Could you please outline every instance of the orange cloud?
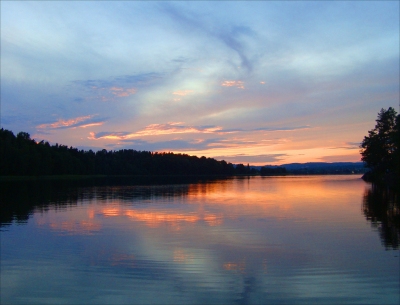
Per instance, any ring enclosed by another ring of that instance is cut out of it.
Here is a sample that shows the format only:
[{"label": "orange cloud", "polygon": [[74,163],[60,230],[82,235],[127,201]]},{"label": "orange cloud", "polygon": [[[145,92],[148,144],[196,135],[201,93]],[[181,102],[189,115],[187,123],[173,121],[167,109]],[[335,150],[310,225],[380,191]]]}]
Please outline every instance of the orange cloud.
[{"label": "orange cloud", "polygon": [[[89,115],[87,116],[77,117],[77,118],[66,120],[61,119],[56,122],[48,124],[43,124],[36,127],[42,129],[47,128],[51,128],[56,129],[54,128],[70,127],[75,125],[79,123],[87,120],[93,117],[93,115]],[[78,126],[81,127],[83,126]]]},{"label": "orange cloud", "polygon": [[95,140],[101,139],[120,140],[125,140],[145,136],[152,136],[165,135],[176,134],[199,133],[208,134],[225,132],[222,129],[222,127],[216,126],[201,127],[191,126],[186,126],[181,122],[172,122],[165,124],[152,124],[145,127],[145,128],[134,133],[126,133],[120,132],[110,133],[104,134],[100,133],[96,135],[95,133],[91,132],[88,139]]},{"label": "orange cloud", "polygon": [[245,88],[244,85],[243,81],[235,81],[231,80],[233,81],[225,81],[221,83],[221,86],[230,87],[236,87],[240,89],[244,89]]}]

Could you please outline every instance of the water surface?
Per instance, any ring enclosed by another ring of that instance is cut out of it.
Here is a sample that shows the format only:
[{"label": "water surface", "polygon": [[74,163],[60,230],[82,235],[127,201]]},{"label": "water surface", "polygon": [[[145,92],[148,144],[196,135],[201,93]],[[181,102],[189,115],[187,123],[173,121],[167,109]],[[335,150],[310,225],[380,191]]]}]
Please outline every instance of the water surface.
[{"label": "water surface", "polygon": [[1,250],[1,304],[134,304],[217,304],[294,304],[399,304],[399,204],[396,195],[365,183],[357,176],[304,176],[300,177],[256,177],[173,183],[168,184],[96,183],[41,182],[37,183],[2,183]]}]

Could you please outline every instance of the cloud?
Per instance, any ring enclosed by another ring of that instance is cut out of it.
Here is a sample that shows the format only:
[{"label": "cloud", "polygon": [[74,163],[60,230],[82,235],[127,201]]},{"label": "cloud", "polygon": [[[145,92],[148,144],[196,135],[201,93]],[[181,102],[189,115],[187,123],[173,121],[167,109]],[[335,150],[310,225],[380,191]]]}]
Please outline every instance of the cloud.
[{"label": "cloud", "polygon": [[345,149],[352,150],[356,149],[359,150],[360,148],[360,144],[362,143],[358,142],[346,142],[345,144],[344,142],[345,146],[332,147],[328,149]]},{"label": "cloud", "polygon": [[116,86],[109,87],[105,87],[91,86],[89,91],[86,95],[86,99],[96,99],[100,100],[104,102],[111,101],[115,101],[115,98],[120,98],[127,97],[136,93],[138,89],[131,87],[133,88],[127,88]]},{"label": "cloud", "polygon": [[361,160],[361,155],[358,153],[354,153],[356,154],[340,155],[335,155],[323,156],[319,158],[318,159],[323,162],[341,162],[344,160],[346,160],[348,162],[360,162]]},{"label": "cloud", "polygon": [[78,94],[83,95],[80,97],[76,97],[75,100],[81,101],[83,96],[85,100],[96,99],[105,102],[112,101],[116,101],[116,98],[123,98],[128,97],[137,93],[139,89],[150,85],[164,77],[159,73],[142,73],[144,74],[118,76],[113,78],[105,79],[74,80],[70,84],[78,90]]},{"label": "cloud", "polygon": [[127,88],[127,89],[120,87],[113,87],[108,90],[110,90],[112,94],[116,95],[118,97],[126,97],[128,96],[136,93],[136,89],[134,88]]},{"label": "cloud", "polygon": [[223,147],[226,145],[220,142],[224,139],[218,138],[212,138],[210,139],[197,139],[189,140],[177,139],[165,141],[150,142],[142,139],[128,139],[122,140],[118,144],[112,143],[105,145],[113,149],[129,148],[137,150],[154,151],[181,151],[181,152],[194,150],[198,150],[200,151],[209,149],[211,146],[212,148],[219,147]]},{"label": "cloud", "polygon": [[[179,10],[175,5],[163,3],[161,10],[169,16],[172,20],[178,24],[179,28],[185,30],[189,29],[191,33],[195,32],[215,39],[237,54],[241,61],[240,65],[245,68],[248,72],[252,72],[254,65],[248,54],[248,49],[243,38],[247,39],[250,38],[256,38],[255,32],[249,27],[241,25],[223,25],[216,22],[211,25],[202,20],[201,16],[191,11],[183,10],[180,6]],[[234,64],[235,68],[238,64]]]},{"label": "cloud", "polygon": [[96,121],[90,120],[96,115],[90,115],[86,116],[83,116],[70,119],[66,120],[62,119],[59,119],[58,121],[51,123],[38,125],[36,128],[41,129],[54,129],[75,128],[84,128],[96,126],[100,126],[104,124],[104,120],[94,120]]},{"label": "cloud", "polygon": [[[285,139],[263,140],[250,140],[244,137],[231,139],[222,137],[210,138],[203,139],[200,135],[193,139],[190,134],[188,139],[175,139],[164,141],[148,141],[141,138],[126,138],[110,142],[104,145],[110,149],[118,150],[121,149],[131,149],[149,151],[171,151],[177,153],[185,153],[192,155],[213,157],[223,158],[231,160],[235,160],[240,159],[240,162],[249,162],[261,164],[268,161],[275,162],[270,156],[275,155],[278,159],[279,155],[283,156],[282,152],[271,153],[267,155],[261,152],[267,151],[269,147],[282,143]],[[96,134],[92,133],[91,137],[96,136],[100,138],[105,135],[107,136],[110,133],[100,133]],[[130,133],[120,133],[116,135],[122,136]]]},{"label": "cloud", "polygon": [[245,89],[243,81],[238,81],[231,80],[227,81],[223,81],[221,84],[221,86],[230,87],[235,87],[241,89]]},{"label": "cloud", "polygon": [[88,123],[83,125],[77,126],[75,127],[85,128],[89,127],[100,126],[104,124],[104,122],[95,122],[91,123]]},{"label": "cloud", "polygon": [[90,133],[89,139],[94,140],[102,139],[121,140],[128,140],[134,138],[145,136],[157,136],[161,135],[182,134],[196,133],[205,134],[212,134],[231,133],[234,131],[224,131],[222,127],[216,126],[199,126],[181,125],[184,123],[178,122],[172,122],[165,124],[152,124],[147,126],[143,129],[133,133],[129,132],[112,132]]},{"label": "cloud", "polygon": [[123,141],[148,136],[172,135],[177,134],[213,134],[224,135],[242,132],[263,131],[291,131],[310,128],[310,126],[286,127],[265,127],[254,129],[223,129],[222,127],[213,125],[198,126],[184,125],[184,122],[170,122],[166,124],[151,124],[136,132],[101,132],[97,133],[91,132],[88,139],[95,140],[103,139]]},{"label": "cloud", "polygon": [[352,149],[356,148],[358,149],[361,143],[359,142],[346,142],[346,145],[350,146],[348,147],[350,148],[354,148]]},{"label": "cloud", "polygon": [[217,37],[228,47],[233,50],[237,53],[241,60],[241,65],[246,68],[247,72],[252,72],[253,68],[253,64],[246,52],[245,44],[239,40],[241,36],[251,37],[255,37],[254,33],[249,27],[239,26],[234,26],[229,32],[225,29],[220,31],[219,33],[216,33],[216,37]]},{"label": "cloud", "polygon": [[250,130],[253,131],[293,131],[303,129],[309,129],[312,127],[308,125],[302,125],[304,126],[286,127],[263,127]]}]

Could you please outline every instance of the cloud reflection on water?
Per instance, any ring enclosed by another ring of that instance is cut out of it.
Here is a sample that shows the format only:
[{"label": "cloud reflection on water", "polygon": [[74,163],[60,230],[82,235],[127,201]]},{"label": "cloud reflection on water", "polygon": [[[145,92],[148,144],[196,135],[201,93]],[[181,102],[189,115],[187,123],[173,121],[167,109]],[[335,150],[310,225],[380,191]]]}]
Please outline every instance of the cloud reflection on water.
[{"label": "cloud reflection on water", "polygon": [[[57,294],[57,279],[86,279],[79,281],[94,300],[110,301],[112,295],[119,296],[122,304],[134,297],[142,303],[164,303],[168,298],[178,302],[213,303],[258,303],[264,300],[289,303],[316,300],[344,302],[365,300],[364,296],[368,293],[373,301],[381,290],[376,284],[384,279],[388,281],[387,291],[393,291],[393,266],[387,262],[390,257],[382,257],[381,245],[372,241],[369,227],[360,211],[365,184],[356,176],[316,177],[241,178],[203,183],[164,185],[99,186],[73,190],[75,203],[63,208],[54,205],[46,209],[37,208],[32,217],[23,246],[30,251],[21,251],[20,256],[29,255],[29,259],[38,260],[38,265],[62,266],[53,270],[62,270],[64,274],[42,273],[41,280],[53,289],[48,295]],[[27,278],[16,272],[13,276],[18,280],[9,283],[6,291],[17,291],[32,275]],[[12,275],[8,263],[15,264],[15,257],[5,255],[5,279]],[[79,290],[74,281],[66,280],[71,291]],[[56,246],[48,248],[50,239]],[[36,227],[41,232],[38,238]],[[39,291],[44,289],[36,285]]]}]

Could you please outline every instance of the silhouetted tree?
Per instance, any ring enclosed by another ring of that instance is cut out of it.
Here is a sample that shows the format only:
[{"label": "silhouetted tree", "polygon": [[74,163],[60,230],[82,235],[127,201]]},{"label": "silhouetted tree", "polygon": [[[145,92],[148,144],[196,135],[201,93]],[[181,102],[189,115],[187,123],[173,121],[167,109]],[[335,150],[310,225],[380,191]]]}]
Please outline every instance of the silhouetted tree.
[{"label": "silhouetted tree", "polygon": [[286,168],[284,167],[261,167],[260,171],[260,175],[262,176],[277,175],[282,175],[287,173]]},{"label": "silhouetted tree", "polygon": [[384,173],[394,173],[399,174],[399,136],[399,129],[400,119],[395,110],[391,106],[387,110],[383,109],[378,113],[378,119],[377,117],[375,128],[369,131],[367,136],[365,136],[360,146],[361,150],[362,159],[371,170],[374,175],[381,175]]},{"label": "silhouetted tree", "polygon": [[242,164],[237,164],[235,168],[235,170],[236,174],[241,175],[242,175],[246,174],[247,170],[247,168]]}]

